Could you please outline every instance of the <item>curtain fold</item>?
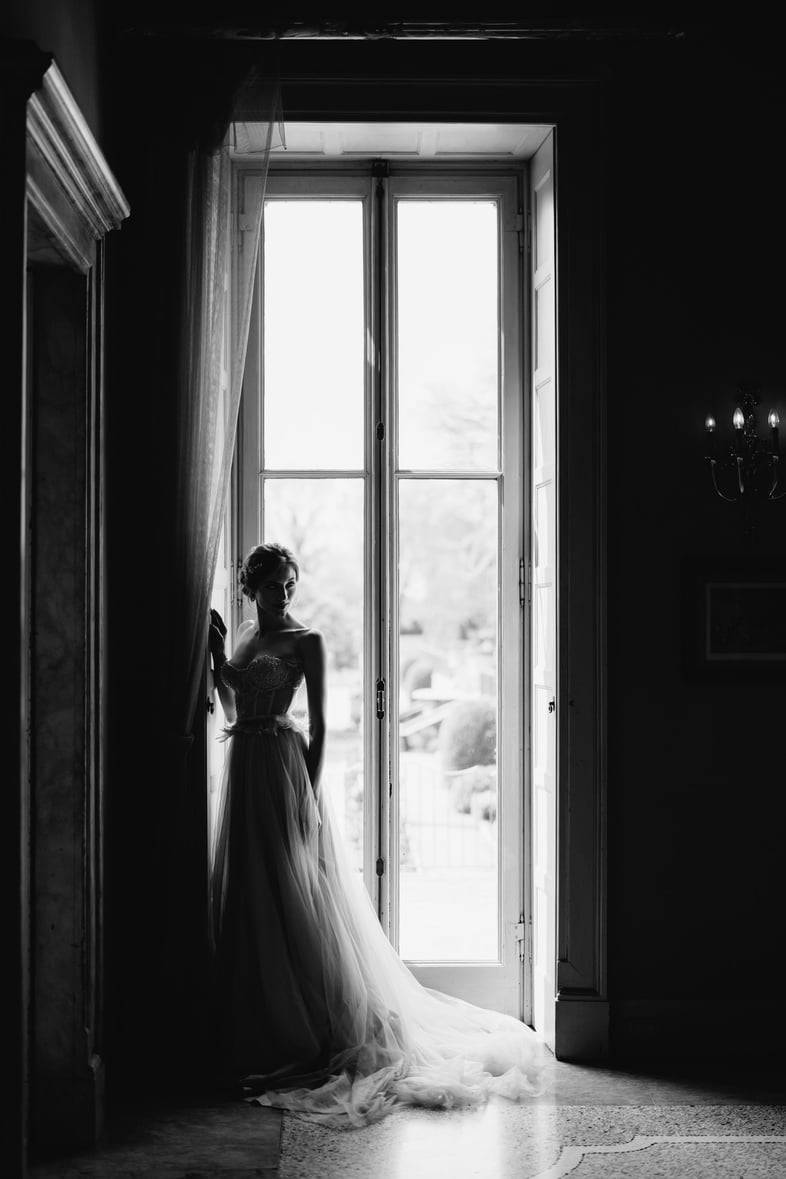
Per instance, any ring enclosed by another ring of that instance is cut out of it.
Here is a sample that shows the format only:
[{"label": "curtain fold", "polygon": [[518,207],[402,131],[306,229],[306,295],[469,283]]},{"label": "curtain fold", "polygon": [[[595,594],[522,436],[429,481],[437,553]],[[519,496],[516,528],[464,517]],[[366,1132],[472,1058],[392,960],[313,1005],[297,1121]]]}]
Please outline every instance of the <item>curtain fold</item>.
[{"label": "curtain fold", "polygon": [[[207,797],[203,758],[190,755],[203,728],[197,707],[204,674],[211,593],[231,474],[270,150],[282,141],[279,87],[252,74],[243,87],[248,134],[239,136],[233,119],[216,133],[216,118],[203,122],[201,142],[185,147],[180,277],[176,287],[179,304],[172,317],[176,354],[172,446],[174,502],[165,508],[172,525],[172,546],[167,565],[173,576],[168,649],[170,712],[151,856],[159,886],[157,913],[150,918],[154,949],[151,971],[153,1026],[145,1030],[153,1039],[159,1065],[166,1070],[199,1069],[205,1063],[210,1025],[206,924],[207,888],[206,873]],[[248,150],[235,193],[233,157],[244,152]],[[233,225],[236,202],[240,216]]]},{"label": "curtain fold", "polygon": [[[177,740],[192,732],[204,664],[211,589],[227,499],[249,327],[251,306],[270,151],[283,143],[279,84],[263,81],[253,70],[238,91],[236,106],[242,113],[242,121],[232,122],[219,148],[194,147],[188,154],[185,219],[185,266],[178,367],[175,538],[176,599],[173,614],[173,683],[178,689]],[[246,166],[238,180],[239,218],[237,238],[233,234],[233,157],[245,153]]]}]

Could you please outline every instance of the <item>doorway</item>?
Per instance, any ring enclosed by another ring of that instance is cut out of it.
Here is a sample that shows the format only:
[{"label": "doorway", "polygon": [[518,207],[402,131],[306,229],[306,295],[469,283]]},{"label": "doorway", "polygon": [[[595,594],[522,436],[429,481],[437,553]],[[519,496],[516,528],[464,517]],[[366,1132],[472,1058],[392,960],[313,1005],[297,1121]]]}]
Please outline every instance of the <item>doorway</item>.
[{"label": "doorway", "polygon": [[[230,544],[219,576],[234,628],[244,615],[234,582],[241,555],[261,539],[276,539],[295,549],[301,562],[300,616],[323,631],[329,654],[329,737],[324,789],[388,935],[422,983],[531,1020],[533,930],[531,753],[531,643],[533,505],[530,392],[535,363],[529,337],[539,329],[531,268],[528,165],[409,166],[380,158],[348,168],[293,166],[269,174],[238,440],[235,557]],[[554,866],[537,896],[542,921],[550,903],[545,889]],[[541,388],[538,425],[549,401]],[[238,170],[238,187],[254,169]]]}]

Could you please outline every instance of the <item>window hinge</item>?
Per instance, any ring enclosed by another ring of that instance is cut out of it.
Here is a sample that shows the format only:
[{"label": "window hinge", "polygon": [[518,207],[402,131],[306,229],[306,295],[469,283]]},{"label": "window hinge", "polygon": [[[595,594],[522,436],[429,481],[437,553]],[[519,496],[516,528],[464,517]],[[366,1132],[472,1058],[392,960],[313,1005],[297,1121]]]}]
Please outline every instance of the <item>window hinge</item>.
[{"label": "window hinge", "polygon": [[376,425],[376,439],[381,442],[385,436],[385,427],[384,422],[379,421]]},{"label": "window hinge", "polygon": [[519,559],[519,606],[528,605],[533,598],[533,562],[528,561],[521,556]]},{"label": "window hinge", "polygon": [[524,254],[525,248],[528,255],[531,251],[532,237],[532,220],[531,209],[528,208],[525,215],[520,211],[517,220],[518,236],[520,253]]},{"label": "window hinge", "polygon": [[376,876],[381,877],[384,873],[384,859],[380,856],[376,861]]},{"label": "window hinge", "polygon": [[522,557],[519,562],[519,593],[520,607],[531,601],[531,592],[532,570],[531,563]]},{"label": "window hinge", "polygon": [[518,244],[520,253],[523,254],[526,246],[528,254],[531,249],[532,222],[531,216],[531,212],[528,208],[526,215],[520,209],[515,218],[515,227],[518,237]]},{"label": "window hinge", "polygon": [[524,246],[524,217],[521,210],[519,210],[514,219],[516,234],[517,232],[519,252],[523,254]]},{"label": "window hinge", "polygon": [[385,683],[384,679],[378,678],[376,682],[376,715],[378,720],[384,719],[386,714]]},{"label": "window hinge", "polygon": [[519,921],[514,927],[514,932],[518,950],[518,956],[521,961],[525,960],[527,952],[527,928],[523,913]]}]

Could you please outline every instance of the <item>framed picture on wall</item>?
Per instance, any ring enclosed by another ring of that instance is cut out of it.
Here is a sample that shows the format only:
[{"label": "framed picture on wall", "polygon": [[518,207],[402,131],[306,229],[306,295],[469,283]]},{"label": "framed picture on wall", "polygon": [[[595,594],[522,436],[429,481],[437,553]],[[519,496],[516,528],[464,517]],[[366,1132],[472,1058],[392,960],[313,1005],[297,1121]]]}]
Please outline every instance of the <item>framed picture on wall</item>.
[{"label": "framed picture on wall", "polygon": [[735,557],[693,559],[685,567],[682,618],[685,673],[690,679],[786,681],[786,558],[741,555]]}]

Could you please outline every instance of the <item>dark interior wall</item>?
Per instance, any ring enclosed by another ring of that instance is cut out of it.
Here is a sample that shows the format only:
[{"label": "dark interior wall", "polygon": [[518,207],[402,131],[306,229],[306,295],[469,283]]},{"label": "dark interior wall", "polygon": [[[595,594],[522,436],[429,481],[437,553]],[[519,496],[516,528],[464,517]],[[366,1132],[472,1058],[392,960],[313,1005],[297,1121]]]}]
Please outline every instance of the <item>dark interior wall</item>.
[{"label": "dark interior wall", "polygon": [[714,496],[703,462],[703,420],[711,410],[728,440],[738,381],[756,382],[762,387],[761,426],[770,406],[786,411],[782,326],[786,309],[782,276],[786,253],[781,201],[780,138],[785,94],[766,46],[740,35],[736,43],[700,37],[643,61],[634,53],[619,61],[608,88],[606,226],[609,459],[609,983],[612,998],[723,998],[731,1003],[761,994],[761,970],[784,893],[777,866],[784,817],[782,721],[786,702],[785,682],[707,683],[686,676],[682,654],[693,624],[681,583],[687,565],[716,553],[738,561],[742,572],[758,554],[770,554],[785,573],[786,501],[764,506],[753,543],[746,542],[735,508]]},{"label": "dark interior wall", "polygon": [[102,77],[101,73],[102,5],[94,0],[6,0],[0,24],[0,31],[7,36],[33,41],[40,50],[52,54],[92,132],[102,142]]}]

